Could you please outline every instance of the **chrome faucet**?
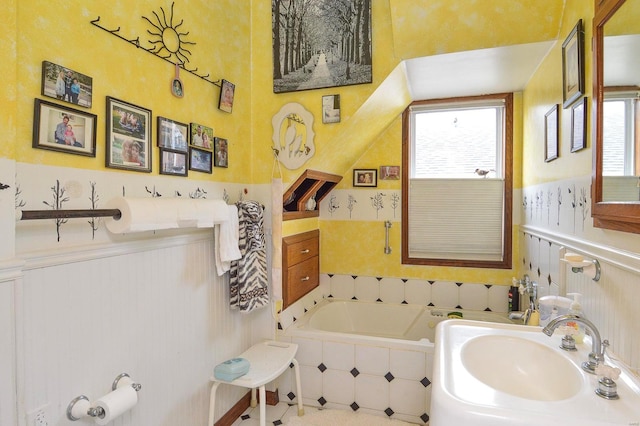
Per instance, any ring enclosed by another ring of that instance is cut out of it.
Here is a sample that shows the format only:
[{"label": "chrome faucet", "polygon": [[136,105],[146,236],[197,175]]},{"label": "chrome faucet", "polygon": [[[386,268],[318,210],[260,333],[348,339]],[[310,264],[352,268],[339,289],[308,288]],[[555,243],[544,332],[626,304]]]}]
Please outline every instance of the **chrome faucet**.
[{"label": "chrome faucet", "polygon": [[[582,369],[589,373],[595,374],[595,369],[604,359],[604,346],[599,332],[594,324],[585,318],[577,315],[572,315],[570,314],[557,317],[549,322],[542,330],[543,333],[548,336],[552,336],[556,328],[563,324],[570,322],[574,322],[582,324],[587,329],[592,341],[592,347],[591,352],[588,357],[588,361],[582,363]],[[608,343],[605,339],[605,344],[609,344]]]}]

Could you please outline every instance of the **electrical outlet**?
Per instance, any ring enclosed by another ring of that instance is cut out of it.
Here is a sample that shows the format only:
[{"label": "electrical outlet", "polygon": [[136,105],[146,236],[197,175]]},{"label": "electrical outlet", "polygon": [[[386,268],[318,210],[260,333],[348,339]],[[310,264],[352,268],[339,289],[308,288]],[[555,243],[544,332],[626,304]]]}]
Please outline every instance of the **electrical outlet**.
[{"label": "electrical outlet", "polygon": [[27,418],[27,426],[48,426],[47,414],[46,413],[49,404],[46,404],[28,413]]}]

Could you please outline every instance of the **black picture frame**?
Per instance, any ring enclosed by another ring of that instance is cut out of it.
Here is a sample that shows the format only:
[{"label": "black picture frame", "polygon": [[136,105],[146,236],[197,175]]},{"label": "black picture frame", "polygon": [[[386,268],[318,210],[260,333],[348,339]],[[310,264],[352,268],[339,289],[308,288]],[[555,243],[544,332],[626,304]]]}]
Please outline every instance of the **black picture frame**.
[{"label": "black picture frame", "polygon": [[105,167],[150,173],[152,170],[152,147],[151,143],[152,125],[152,114],[151,110],[111,97],[106,97],[106,156]]},{"label": "black picture frame", "polygon": [[[32,147],[42,149],[92,157],[96,157],[96,126],[97,116],[91,113],[70,108],[43,100],[35,98],[34,105],[34,114]],[[66,126],[71,125],[71,134],[64,132],[62,125]]]},{"label": "black picture frame", "polygon": [[203,172],[211,174],[213,171],[212,166],[212,162],[213,152],[193,147],[190,147],[189,152],[189,170]]},{"label": "black picture frame", "polygon": [[545,119],[544,123],[545,129],[545,162],[549,162],[558,158],[559,121],[559,107],[556,103],[545,115]]},{"label": "black picture frame", "polygon": [[586,148],[587,122],[587,110],[588,106],[587,97],[583,97],[582,101],[575,103],[571,108],[571,152],[576,152]]},{"label": "black picture frame", "polygon": [[227,168],[229,164],[228,146],[228,142],[226,138],[214,137],[214,166],[216,167]]},{"label": "black picture frame", "polygon": [[160,162],[159,167],[159,173],[165,175],[188,176],[188,161],[187,152],[160,148],[160,153],[159,158]]},{"label": "black picture frame", "polygon": [[232,113],[235,95],[235,84],[232,83],[224,79],[221,80],[219,101],[218,102],[218,109],[228,113]]},{"label": "black picture frame", "polygon": [[188,153],[189,137],[189,125],[164,117],[157,116],[157,144],[159,148]]},{"label": "black picture frame", "polygon": [[[272,34],[273,93],[280,93],[372,83],[373,36],[376,32],[372,24],[372,2],[357,2],[353,0],[316,0],[313,7],[289,7],[289,3],[278,0],[272,0],[271,5],[273,29]],[[349,49],[345,48],[344,30],[336,30],[344,25],[341,16],[342,11],[352,11],[346,14],[350,16],[349,33],[355,37],[359,34],[358,43],[352,43]],[[295,62],[284,52],[297,51],[297,46],[309,39],[315,39],[319,37],[323,40],[317,46],[302,49]]]},{"label": "black picture frame", "polygon": [[584,33],[582,19],[580,19],[562,44],[562,59],[563,81],[563,108],[567,108],[585,94],[584,46]]},{"label": "black picture frame", "polygon": [[378,169],[353,169],[353,187],[377,187],[377,175]]},{"label": "black picture frame", "polygon": [[93,78],[64,66],[47,61],[42,61],[41,95],[82,107],[88,108],[92,108]]}]

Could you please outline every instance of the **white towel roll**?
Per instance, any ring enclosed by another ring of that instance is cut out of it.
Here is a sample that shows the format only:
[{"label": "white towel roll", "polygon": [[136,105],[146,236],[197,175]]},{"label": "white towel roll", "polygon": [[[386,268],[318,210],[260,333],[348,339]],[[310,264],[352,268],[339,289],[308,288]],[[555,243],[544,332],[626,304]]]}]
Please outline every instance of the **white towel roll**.
[{"label": "white towel roll", "polygon": [[106,228],[113,233],[127,233],[174,228],[178,228],[176,207],[171,207],[171,203],[167,201],[160,201],[153,198],[130,198],[118,197],[109,201],[106,206],[107,209],[119,209],[121,213],[120,219],[109,218],[105,220]]},{"label": "white towel roll", "polygon": [[195,201],[197,216],[197,228],[213,227],[215,225],[229,220],[229,214],[228,205],[222,200],[212,200],[200,199]]}]

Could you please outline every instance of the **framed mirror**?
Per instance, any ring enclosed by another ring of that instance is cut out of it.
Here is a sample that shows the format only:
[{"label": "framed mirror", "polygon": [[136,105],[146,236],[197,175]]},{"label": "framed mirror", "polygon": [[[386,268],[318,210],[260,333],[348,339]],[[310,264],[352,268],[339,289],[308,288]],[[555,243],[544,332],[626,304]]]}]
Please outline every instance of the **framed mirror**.
[{"label": "framed mirror", "polygon": [[640,0],[595,0],[595,11],[593,33],[593,116],[594,128],[592,212],[595,227],[640,233],[640,71]]}]

